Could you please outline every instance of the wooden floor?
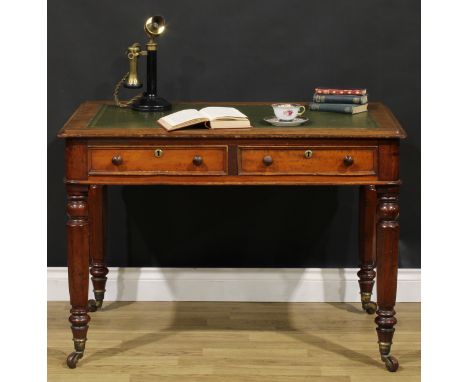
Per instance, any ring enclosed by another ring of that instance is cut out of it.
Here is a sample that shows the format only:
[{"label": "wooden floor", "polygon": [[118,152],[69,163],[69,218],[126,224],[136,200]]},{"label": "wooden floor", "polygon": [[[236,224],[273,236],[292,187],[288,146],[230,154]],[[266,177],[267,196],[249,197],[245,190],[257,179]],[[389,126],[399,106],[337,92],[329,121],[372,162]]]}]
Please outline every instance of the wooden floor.
[{"label": "wooden floor", "polygon": [[420,381],[420,304],[402,302],[396,306],[398,322],[392,353],[400,360],[400,369],[395,373],[388,373],[379,357],[374,318],[361,311],[359,304],[329,303],[244,303],[222,302],[105,302],[102,310],[92,313],[85,354],[75,370],[68,369],[64,361],[73,348],[68,321],[68,302],[49,302],[48,307],[48,381],[113,382],[139,382],[154,381],[161,382],[266,381],[270,382],[307,381],[340,382]]}]

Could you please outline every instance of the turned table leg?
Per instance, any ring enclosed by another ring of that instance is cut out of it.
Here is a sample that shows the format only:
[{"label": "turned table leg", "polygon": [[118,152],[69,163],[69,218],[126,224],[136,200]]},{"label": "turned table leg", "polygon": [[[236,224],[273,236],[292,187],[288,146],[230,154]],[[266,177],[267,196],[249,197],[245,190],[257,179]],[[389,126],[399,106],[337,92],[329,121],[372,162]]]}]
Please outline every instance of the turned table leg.
[{"label": "turned table leg", "polygon": [[90,320],[88,313],[88,289],[89,279],[88,275],[89,255],[88,195],[88,186],[84,185],[67,185],[67,211],[68,219],[66,224],[67,230],[68,274],[70,301],[71,307],[69,320],[71,324],[75,351],[70,354],[67,359],[67,365],[71,368],[75,368],[78,361],[83,356],[88,328],[88,324]]},{"label": "turned table leg", "polygon": [[394,307],[396,299],[398,264],[398,245],[400,228],[398,220],[399,214],[399,186],[377,186],[378,202],[377,247],[377,299],[378,307],[376,320],[379,348],[382,360],[384,361],[388,370],[393,372],[397,370],[399,365],[397,359],[390,355],[393,335],[395,330],[394,326],[397,322]]},{"label": "turned table leg", "polygon": [[376,248],[375,233],[376,235],[376,217],[377,195],[375,186],[361,186],[359,190],[359,241],[360,263],[360,269],[357,274],[359,278],[359,282],[362,308],[369,314],[375,314],[377,306],[371,299],[376,274],[375,270]]},{"label": "turned table leg", "polygon": [[89,259],[90,263],[90,271],[94,295],[95,299],[88,302],[89,310],[93,312],[102,307],[104,297],[108,271],[105,261],[105,242],[106,238],[105,233],[106,227],[105,223],[106,205],[106,187],[99,185],[91,185],[89,189],[89,201],[90,251]]}]

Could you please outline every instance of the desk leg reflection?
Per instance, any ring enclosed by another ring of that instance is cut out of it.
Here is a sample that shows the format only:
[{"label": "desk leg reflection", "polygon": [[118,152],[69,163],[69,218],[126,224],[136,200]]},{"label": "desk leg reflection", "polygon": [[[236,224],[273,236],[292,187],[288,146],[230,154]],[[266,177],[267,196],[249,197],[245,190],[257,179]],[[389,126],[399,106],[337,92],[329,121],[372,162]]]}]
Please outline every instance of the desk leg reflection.
[{"label": "desk leg reflection", "polygon": [[390,354],[393,336],[395,331],[394,326],[397,322],[394,309],[396,298],[398,266],[398,247],[400,228],[398,220],[399,214],[399,186],[377,186],[378,208],[378,219],[376,239],[377,239],[377,299],[378,307],[376,320],[379,348],[382,360],[384,361],[388,370],[393,372],[397,370],[399,365],[397,359]]}]

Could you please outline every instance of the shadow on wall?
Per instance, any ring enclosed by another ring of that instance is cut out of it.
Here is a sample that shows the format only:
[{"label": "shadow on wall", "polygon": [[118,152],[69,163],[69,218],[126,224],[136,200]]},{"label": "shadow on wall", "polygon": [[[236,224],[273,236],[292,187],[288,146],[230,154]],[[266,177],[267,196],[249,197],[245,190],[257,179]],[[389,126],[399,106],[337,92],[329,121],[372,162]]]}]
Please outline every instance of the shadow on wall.
[{"label": "shadow on wall", "polygon": [[[137,278],[136,267],[159,267],[164,275],[165,267],[226,268],[274,268],[315,267],[319,264],[327,264],[341,249],[349,246],[348,238],[356,236],[355,226],[337,215],[339,195],[336,187],[202,187],[141,186],[123,188],[121,192],[125,207],[127,248],[125,263],[133,267],[132,278]],[[299,271],[287,274],[287,280],[278,280],[275,290],[283,297],[283,301],[289,301],[302,276]],[[344,270],[338,270],[334,278],[342,281],[339,291],[324,287],[324,301],[345,301]],[[181,273],[166,272],[169,291],[176,301],[181,299],[177,278]],[[124,291],[123,281],[119,279],[117,300],[136,300],[136,294],[129,290]],[[338,239],[330,237],[334,221],[338,220],[341,231]],[[350,211],[340,205],[340,212],[347,216]],[[259,296],[268,294],[258,290]],[[333,270],[326,269],[328,276]],[[311,203],[304,203],[308,198]],[[359,264],[356,257],[354,264]]]},{"label": "shadow on wall", "polygon": [[[64,155],[64,143],[57,138],[48,143],[48,162],[55,164],[48,167],[47,174],[47,242],[48,264],[63,266],[66,265],[66,216],[66,196],[64,180],[65,172],[65,168],[63,159]],[[61,158],[57,161],[55,158]]]},{"label": "shadow on wall", "polygon": [[[312,263],[326,264],[334,247],[330,235],[338,207],[338,190],[332,187],[215,187],[191,186],[181,187],[160,186],[156,187],[126,187],[122,189],[127,221],[127,266],[186,267],[306,267]],[[340,224],[344,232],[339,236],[346,240],[354,229],[348,224]],[[310,199],[310,203],[303,202]]]},{"label": "shadow on wall", "polygon": [[[187,275],[182,270],[174,272],[163,267],[256,268],[286,268],[305,263],[312,258],[316,262],[325,263],[330,250],[330,225],[336,214],[338,199],[336,187],[290,187],[286,190],[270,187],[123,187],[122,192],[127,218],[127,263],[132,266],[131,279],[138,279],[142,268],[134,267],[142,265],[159,267],[168,293],[176,301],[187,299],[193,300],[196,296],[187,297]],[[272,286],[283,301],[291,300],[303,276],[301,268],[294,272],[282,273]],[[323,270],[329,277],[331,272],[338,272],[333,278],[341,280],[338,290],[333,290],[327,285],[323,285],[324,301],[344,301],[346,292],[344,270],[328,270]],[[137,283],[124,286],[122,270],[117,283],[117,301],[137,299]],[[268,291],[251,290],[248,297],[268,295]],[[358,233],[351,230],[352,225],[344,224],[346,231],[345,237]],[[248,269],[242,273],[247,287],[249,283]],[[227,288],[226,284],[214,283],[212,287]],[[312,203],[303,203],[309,197]],[[264,288],[268,288],[269,283],[264,283]],[[208,289],[205,296],[211,296]],[[184,292],[180,291],[183,282]]]}]

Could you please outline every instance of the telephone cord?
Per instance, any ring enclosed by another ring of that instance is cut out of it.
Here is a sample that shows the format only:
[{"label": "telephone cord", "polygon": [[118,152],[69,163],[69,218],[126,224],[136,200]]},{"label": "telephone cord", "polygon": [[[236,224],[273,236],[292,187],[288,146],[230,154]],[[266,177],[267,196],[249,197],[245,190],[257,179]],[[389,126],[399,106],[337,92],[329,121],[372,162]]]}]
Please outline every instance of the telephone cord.
[{"label": "telephone cord", "polygon": [[123,83],[127,78],[129,74],[129,72],[127,72],[123,77],[116,85],[113,92],[114,100],[116,105],[122,108],[125,108],[129,106],[137,99],[141,97],[143,93],[140,93],[135,96],[128,101],[122,102],[119,99],[118,94]]}]

